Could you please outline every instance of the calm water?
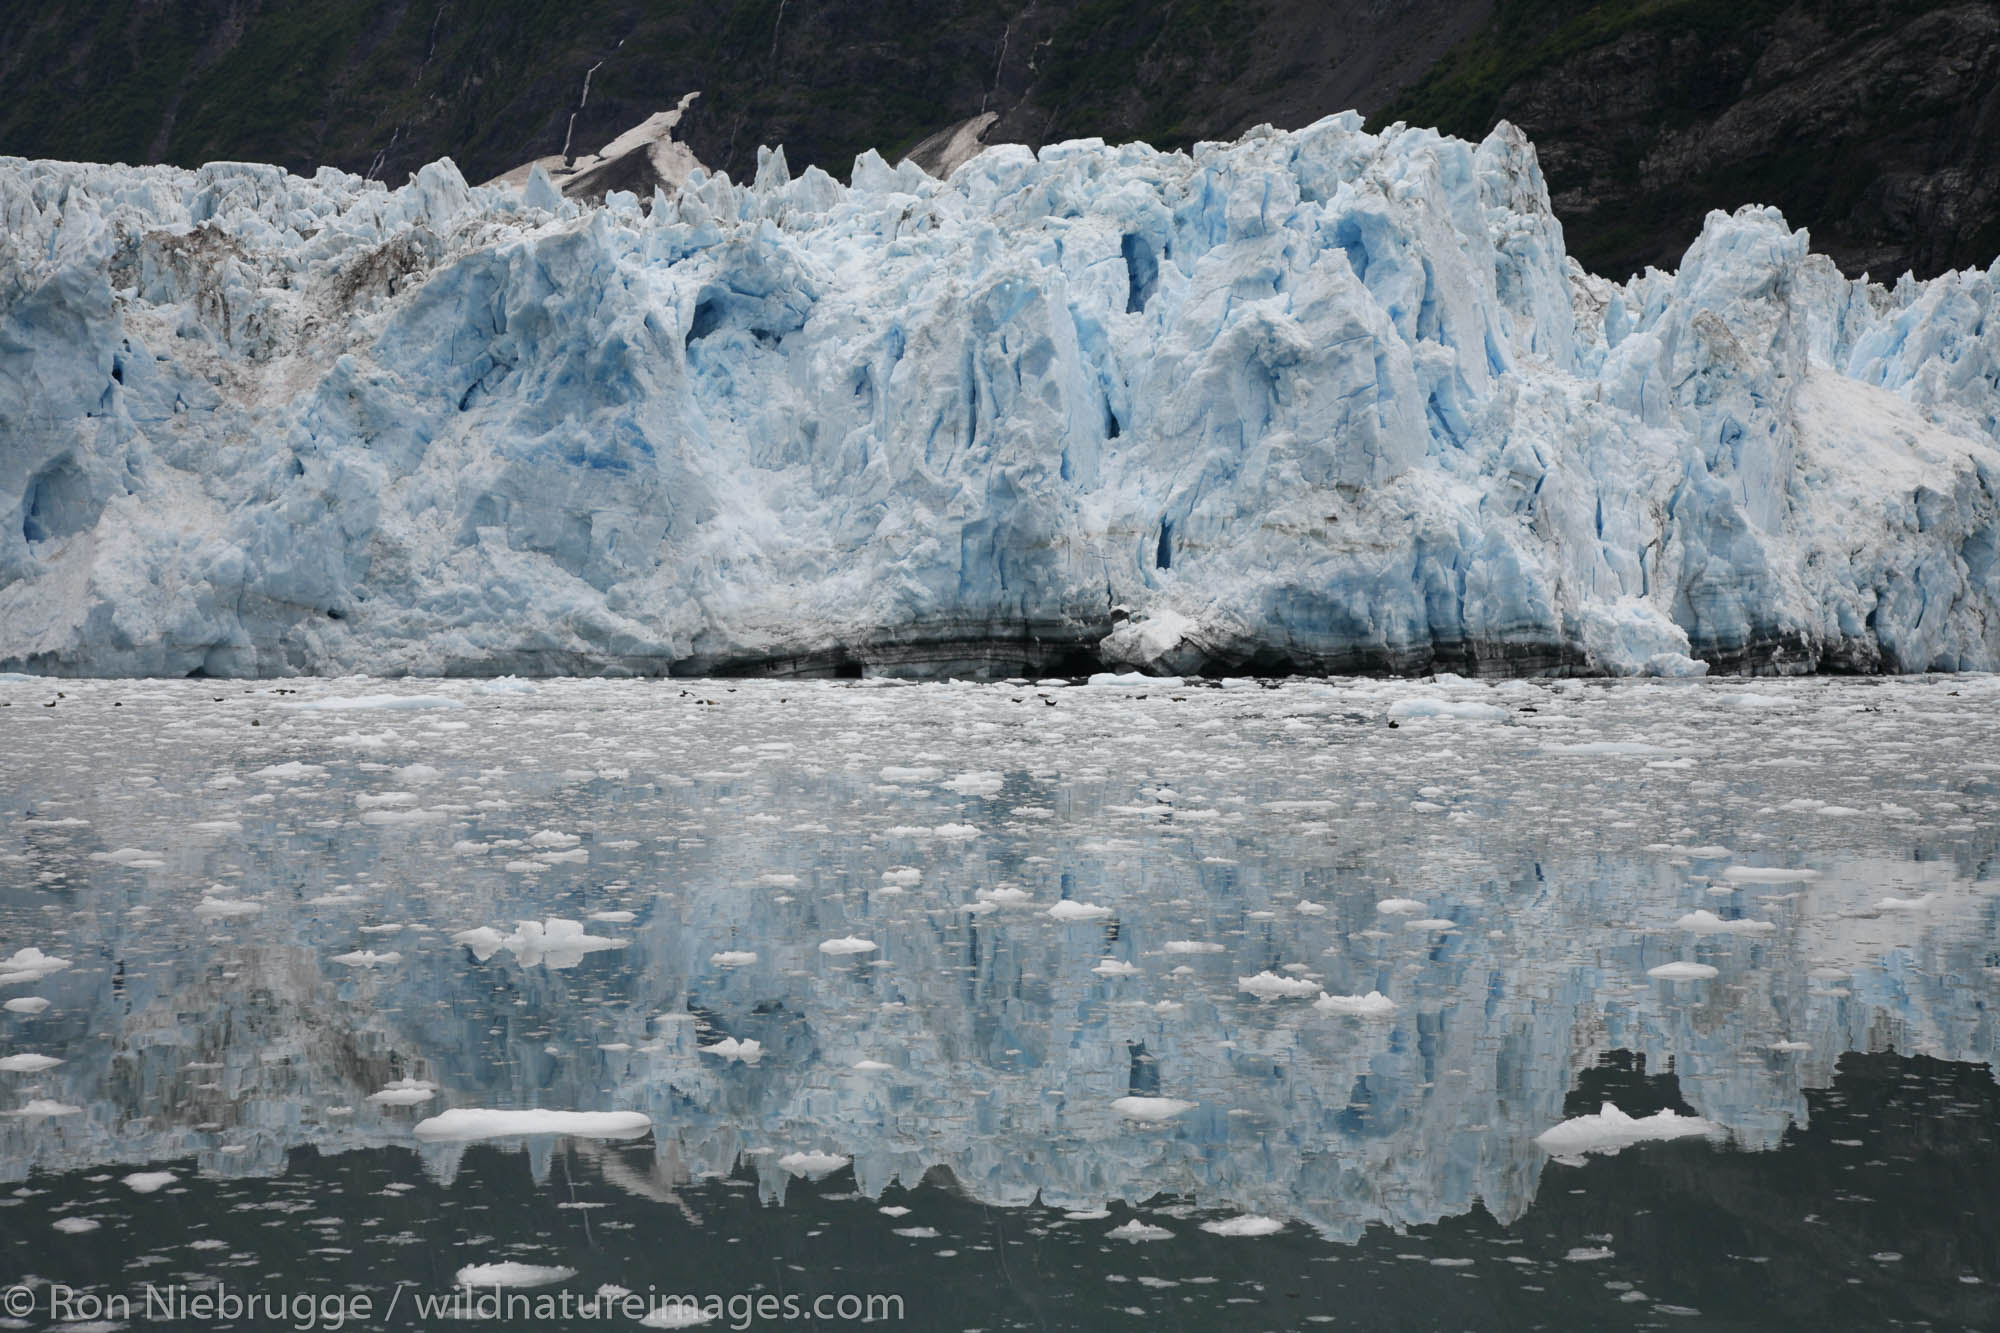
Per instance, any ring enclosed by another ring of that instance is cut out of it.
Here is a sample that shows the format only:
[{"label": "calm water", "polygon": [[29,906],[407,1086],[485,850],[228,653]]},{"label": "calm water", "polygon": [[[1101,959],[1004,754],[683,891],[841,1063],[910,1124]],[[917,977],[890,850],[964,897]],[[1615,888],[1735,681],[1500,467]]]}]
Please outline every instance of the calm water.
[{"label": "calm water", "polygon": [[[715,1297],[714,1327],[841,1327],[840,1298],[894,1297],[907,1329],[1972,1328],[2000,1327],[2000,878],[2000,680],[1676,684],[1295,682],[1272,688],[604,682],[53,682],[8,678],[0,696],[0,1281],[8,1328],[147,1322],[147,1292],[373,1303],[349,1328],[465,1327],[435,1306],[473,1264],[480,1295],[522,1299],[491,1327],[637,1327],[649,1293]],[[642,1137],[433,1141],[414,1127],[453,1108],[644,1112]],[[1704,1116],[1718,1134],[1555,1161],[1535,1137],[1603,1106]],[[185,1315],[179,1327],[285,1327],[265,1312]],[[1715,970],[1695,981],[1648,976],[1673,962]],[[1338,998],[1374,993],[1379,1013],[1341,1013]]]}]

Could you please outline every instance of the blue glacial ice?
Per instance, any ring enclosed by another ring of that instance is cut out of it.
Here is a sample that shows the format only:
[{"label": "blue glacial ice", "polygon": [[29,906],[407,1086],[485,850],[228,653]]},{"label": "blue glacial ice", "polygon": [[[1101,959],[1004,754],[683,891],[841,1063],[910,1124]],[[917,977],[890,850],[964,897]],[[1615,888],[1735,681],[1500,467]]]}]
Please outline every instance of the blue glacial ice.
[{"label": "blue glacial ice", "polygon": [[1678,271],[1606,282],[1568,260],[1531,144],[1504,124],[1479,145],[1399,126],[1373,136],[1351,113],[1179,154],[1091,141],[990,149],[942,180],[864,154],[849,186],[766,152],[750,185],[697,172],[672,196],[566,200],[539,171],[523,184],[470,188],[447,160],[394,190],[328,169],[307,180],[248,163],[190,170],[0,161],[0,668],[104,674],[471,673],[558,671],[1384,670],[1477,673],[1992,669],[2000,665],[2000,322],[1990,320],[2000,268],[1885,286],[1846,279],[1771,209],[1712,214]]}]

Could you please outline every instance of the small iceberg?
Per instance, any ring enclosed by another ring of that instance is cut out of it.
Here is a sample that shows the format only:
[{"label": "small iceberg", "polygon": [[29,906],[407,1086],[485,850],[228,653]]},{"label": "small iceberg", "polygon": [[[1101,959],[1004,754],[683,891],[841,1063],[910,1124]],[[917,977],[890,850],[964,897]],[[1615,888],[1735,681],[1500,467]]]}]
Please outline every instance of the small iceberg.
[{"label": "small iceberg", "polygon": [[1536,1137],[1535,1143],[1557,1159],[1575,1159],[1590,1153],[1609,1155],[1641,1142],[1724,1135],[1726,1131],[1716,1123],[1698,1116],[1683,1116],[1666,1109],[1651,1116],[1634,1118],[1619,1110],[1613,1103],[1605,1102],[1599,1113],[1569,1119]]},{"label": "small iceberg", "polygon": [[554,1134],[585,1138],[621,1139],[639,1137],[650,1130],[652,1123],[648,1114],[627,1111],[591,1112],[462,1108],[447,1111],[418,1123],[412,1131],[418,1138],[440,1141],[468,1141],[491,1138]]},{"label": "small iceberg", "polygon": [[384,1088],[369,1096],[366,1100],[372,1104],[394,1106],[407,1106],[420,1104],[434,1098],[437,1085],[428,1081],[406,1078],[390,1081]]},{"label": "small iceberg", "polygon": [[792,1175],[811,1180],[818,1180],[832,1174],[849,1165],[852,1159],[842,1155],[819,1152],[798,1152],[794,1151],[778,1159],[778,1165]]},{"label": "small iceberg", "polygon": [[1709,911],[1698,909],[1677,919],[1675,925],[1679,928],[1699,935],[1767,933],[1778,929],[1773,922],[1748,919],[1724,919]]},{"label": "small iceberg", "polygon": [[878,947],[874,941],[856,936],[847,936],[824,941],[818,946],[821,953],[833,956],[845,956],[856,955],[875,951]]},{"label": "small iceberg", "polygon": [[1254,995],[1261,1000],[1269,1000],[1277,998],[1306,998],[1320,993],[1322,989],[1318,983],[1300,978],[1285,977],[1269,971],[1264,971],[1254,976],[1238,978],[1239,989]]},{"label": "small iceberg", "polygon": [[550,1285],[568,1280],[576,1275],[576,1270],[567,1267],[534,1265],[511,1261],[469,1265],[457,1270],[454,1285],[463,1288],[485,1288],[504,1287],[527,1288]]},{"label": "small iceberg", "polygon": [[1394,1014],[1397,1008],[1394,1002],[1377,990],[1372,990],[1364,995],[1346,995],[1322,994],[1313,1002],[1315,1010],[1334,1014],[1367,1018],[1382,1018]]},{"label": "small iceberg", "polygon": [[1692,981],[1712,979],[1719,975],[1718,969],[1711,965],[1684,961],[1665,964],[1649,969],[1647,975],[1657,980],[1676,981]]},{"label": "small iceberg", "polygon": [[1113,915],[1112,909],[1094,904],[1065,899],[1051,905],[1046,914],[1057,921],[1070,922],[1103,919]]},{"label": "small iceberg", "polygon": [[1270,1235],[1284,1230],[1285,1223],[1280,1220],[1261,1215],[1248,1214],[1202,1223],[1200,1229],[1211,1234],[1229,1237],[1253,1237]]}]

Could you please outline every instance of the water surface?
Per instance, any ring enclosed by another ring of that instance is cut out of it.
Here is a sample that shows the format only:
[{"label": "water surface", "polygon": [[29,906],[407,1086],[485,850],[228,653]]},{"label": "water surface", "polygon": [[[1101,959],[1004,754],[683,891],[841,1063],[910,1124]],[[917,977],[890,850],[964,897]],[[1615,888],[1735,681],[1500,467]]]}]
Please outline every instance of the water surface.
[{"label": "water surface", "polygon": [[[43,1055],[63,1063],[0,1073],[0,1110],[76,1108],[0,1118],[0,1280],[37,1283],[25,1327],[48,1326],[51,1283],[103,1296],[166,1285],[375,1295],[374,1327],[425,1327],[405,1292],[448,1293],[462,1267],[506,1261],[576,1270],[537,1293],[898,1294],[907,1328],[1171,1328],[1990,1327],[2000,1322],[2000,1172],[1994,1134],[2000,923],[1992,871],[2000,684],[1977,677],[1845,682],[994,685],[726,682],[0,682],[0,959],[32,947],[68,966],[0,985],[0,999],[47,999],[40,1012],[0,1011],[0,1056]],[[643,1111],[653,1126],[641,1139],[427,1143],[414,1125],[456,1107]],[[1705,1116],[1725,1133],[1558,1163],[1535,1136],[1602,1105]],[[1314,1000],[1374,992],[1384,1012],[1353,1017]],[[1151,1122],[1113,1105],[1132,1096],[1186,1104]],[[502,1326],[637,1326],[605,1315]],[[1649,977],[1673,962],[1715,969],[1699,981]],[[175,1177],[144,1194],[125,1182],[142,1171]]]}]

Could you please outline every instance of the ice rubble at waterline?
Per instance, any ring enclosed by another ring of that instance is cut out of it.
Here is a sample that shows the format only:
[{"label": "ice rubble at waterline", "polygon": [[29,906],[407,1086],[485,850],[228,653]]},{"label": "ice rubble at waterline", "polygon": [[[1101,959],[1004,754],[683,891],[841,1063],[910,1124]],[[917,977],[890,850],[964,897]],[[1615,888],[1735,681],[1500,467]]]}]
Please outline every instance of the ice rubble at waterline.
[{"label": "ice rubble at waterline", "polygon": [[1180,154],[1091,142],[989,149],[942,182],[865,153],[849,186],[769,152],[747,186],[698,172],[674,196],[567,201],[546,182],[472,188],[444,161],[395,190],[327,169],[307,180],[246,163],[182,170],[0,161],[0,666],[69,673],[240,674],[762,669],[1001,670],[1130,664],[1161,672],[1240,668],[1679,673],[1738,668],[1989,669],[2000,663],[1994,271],[1879,286],[1847,281],[1770,209],[1712,215],[1678,271],[1604,282],[1569,262],[1531,146],[1509,126],[1475,145],[1400,126],[1372,135],[1346,114]]}]

